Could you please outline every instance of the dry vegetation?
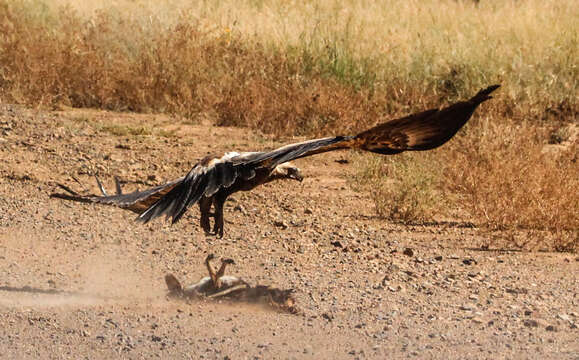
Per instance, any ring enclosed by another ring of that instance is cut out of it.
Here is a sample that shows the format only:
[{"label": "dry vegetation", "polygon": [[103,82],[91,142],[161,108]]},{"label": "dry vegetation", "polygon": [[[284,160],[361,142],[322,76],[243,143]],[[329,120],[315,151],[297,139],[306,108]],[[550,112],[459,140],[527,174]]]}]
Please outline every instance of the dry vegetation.
[{"label": "dry vegetation", "polygon": [[[379,214],[404,221],[436,218],[441,213],[473,222],[489,229],[532,229],[557,233],[551,247],[564,250],[578,248],[579,210],[577,148],[568,123],[576,123],[579,49],[577,38],[579,11],[574,1],[484,1],[476,5],[470,1],[304,1],[155,1],[75,2],[64,0],[0,0],[0,101],[34,105],[87,107],[144,112],[166,112],[193,118],[210,115],[221,125],[248,126],[281,136],[351,132],[377,122],[472,95],[478,88],[494,83],[504,84],[494,100],[483,105],[477,116],[455,140],[432,154],[412,154],[385,159],[361,158],[357,186],[374,192]],[[549,141],[565,143],[556,152],[542,153]]]}]

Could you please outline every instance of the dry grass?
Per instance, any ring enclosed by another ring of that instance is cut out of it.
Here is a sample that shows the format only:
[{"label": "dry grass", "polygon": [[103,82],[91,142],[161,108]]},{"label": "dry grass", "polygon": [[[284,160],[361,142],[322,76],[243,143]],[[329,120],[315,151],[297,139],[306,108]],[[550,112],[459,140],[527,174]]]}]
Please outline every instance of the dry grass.
[{"label": "dry grass", "polygon": [[351,179],[350,184],[355,190],[369,192],[375,204],[378,215],[397,222],[412,223],[437,219],[441,220],[447,217],[449,202],[443,195],[443,179],[438,170],[442,167],[441,159],[431,153],[424,153],[419,157],[406,153],[395,157],[384,158],[359,154],[353,155],[353,161],[359,168],[355,176]]},{"label": "dry grass", "polygon": [[[522,2],[486,1],[477,6],[470,2],[424,1],[385,1],[343,2],[328,0],[289,5],[286,1],[239,1],[191,2],[183,0],[160,2],[144,0],[124,1],[76,2],[65,0],[0,0],[0,78],[2,99],[33,104],[54,104],[136,111],[170,112],[192,117],[202,112],[218,111],[219,121],[226,124],[254,125],[283,133],[290,129],[297,133],[325,132],[329,129],[346,130],[376,121],[380,114],[398,114],[470,95],[480,87],[497,82],[506,85],[499,96],[504,114],[516,119],[530,118],[542,119],[553,114],[548,108],[567,116],[577,116],[577,27],[575,23],[579,11],[571,0],[554,4],[533,0]],[[252,96],[248,102],[243,98],[248,93]]]},{"label": "dry grass", "polygon": [[[579,170],[577,143],[570,143],[553,152],[545,152],[546,148],[545,141],[549,136],[528,123],[514,125],[495,123],[489,119],[482,119],[467,136],[452,144],[447,154],[448,164],[445,170],[445,187],[450,193],[462,195],[461,203],[478,224],[489,229],[504,230],[546,230],[557,234],[550,245],[559,250],[577,249],[579,245]],[[537,243],[541,243],[541,238],[536,238]]]},{"label": "dry grass", "polygon": [[385,159],[359,155],[356,162],[359,167],[355,187],[370,192],[373,196],[377,211],[380,215],[393,220],[408,222],[439,220],[453,220],[472,221],[481,228],[514,240],[514,233],[524,230],[526,239],[511,244],[529,249],[544,248],[566,251],[576,251],[579,247],[579,168],[576,139],[547,152],[549,133],[527,123],[514,125],[496,122],[494,117],[482,117],[469,126],[468,130],[441,148],[427,153],[415,153]]},{"label": "dry grass", "polygon": [[[413,154],[370,163],[360,169],[360,188],[373,186],[379,214],[405,221],[430,218],[442,212],[442,197],[447,211],[460,207],[478,224],[490,229],[529,228],[572,234],[552,246],[560,248],[577,248],[578,215],[576,146],[551,157],[540,155],[543,145],[562,135],[565,124],[577,118],[578,71],[576,61],[579,56],[576,21],[579,11],[574,1],[483,1],[476,7],[472,1],[348,1],[326,0],[291,3],[285,1],[223,0],[194,2],[183,0],[133,0],[80,2],[68,0],[0,0],[0,101],[34,105],[88,107],[128,111],[173,113],[192,118],[209,114],[220,125],[248,126],[281,136],[297,134],[317,135],[341,132],[350,133],[380,121],[473,95],[479,88],[496,82],[504,85],[492,103],[484,104],[475,121],[447,146],[430,154]],[[391,180],[384,181],[384,169]]]}]

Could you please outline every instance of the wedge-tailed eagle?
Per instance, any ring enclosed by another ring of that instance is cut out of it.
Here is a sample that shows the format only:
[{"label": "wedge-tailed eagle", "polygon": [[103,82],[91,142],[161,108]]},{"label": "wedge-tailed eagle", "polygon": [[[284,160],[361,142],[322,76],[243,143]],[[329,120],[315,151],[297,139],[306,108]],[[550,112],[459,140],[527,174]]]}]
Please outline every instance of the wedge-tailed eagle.
[{"label": "wedge-tailed eagle", "polygon": [[[289,161],[334,150],[351,149],[363,150],[385,155],[392,155],[407,151],[422,151],[436,148],[449,141],[471,117],[476,108],[483,102],[492,98],[490,94],[500,86],[494,85],[481,90],[469,100],[456,103],[442,109],[433,109],[386,122],[353,136],[334,136],[287,145],[271,151],[237,153],[229,152],[222,156],[208,156],[202,159],[184,176],[173,181],[146,190],[123,194],[117,181],[117,194],[108,196],[99,182],[103,196],[89,195],[80,195],[64,185],[60,185],[68,194],[56,193],[51,196],[63,199],[112,205],[133,211],[139,214],[137,220],[145,223],[162,215],[171,218],[172,223],[178,222],[189,207],[198,203],[200,208],[200,225],[206,233],[211,233],[210,217],[214,217],[213,232],[222,238],[224,229],[223,207],[227,197],[236,192],[251,190],[259,185],[279,179],[303,180],[300,170]],[[210,212],[213,205],[214,213]]]}]

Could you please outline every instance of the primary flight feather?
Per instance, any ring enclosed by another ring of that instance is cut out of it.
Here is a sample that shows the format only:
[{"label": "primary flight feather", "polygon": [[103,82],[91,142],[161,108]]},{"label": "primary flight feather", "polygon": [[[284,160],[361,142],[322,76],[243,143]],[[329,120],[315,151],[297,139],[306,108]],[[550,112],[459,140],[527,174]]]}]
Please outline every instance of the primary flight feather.
[{"label": "primary flight feather", "polygon": [[[396,154],[405,151],[421,151],[433,149],[449,141],[470,118],[477,107],[483,102],[492,98],[490,94],[500,86],[494,85],[481,90],[469,100],[456,103],[442,109],[429,110],[386,122],[353,136],[339,136],[316,139],[288,145],[271,151],[242,153],[230,152],[220,157],[208,156],[199,161],[185,176],[165,184],[142,191],[122,194],[117,180],[117,194],[109,196],[99,182],[103,196],[89,195],[80,195],[64,185],[60,185],[68,194],[56,193],[50,196],[64,199],[113,205],[133,211],[139,214],[137,219],[145,223],[162,215],[170,217],[173,223],[177,222],[191,205],[199,204],[201,214],[200,225],[207,233],[211,232],[210,217],[214,217],[213,232],[222,237],[224,232],[223,205],[228,196],[238,191],[248,191],[259,185],[278,179],[287,179],[302,180],[301,171],[289,161],[316,154],[343,149],[358,149],[386,155]],[[214,214],[209,213],[213,205]]]}]

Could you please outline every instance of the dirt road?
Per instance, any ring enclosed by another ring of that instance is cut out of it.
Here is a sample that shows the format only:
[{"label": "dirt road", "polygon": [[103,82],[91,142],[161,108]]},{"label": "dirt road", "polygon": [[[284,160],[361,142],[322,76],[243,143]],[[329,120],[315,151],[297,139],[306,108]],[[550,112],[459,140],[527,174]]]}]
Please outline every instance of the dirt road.
[{"label": "dirt road", "polygon": [[[134,214],[110,207],[67,202],[49,197],[57,181],[81,189],[72,179],[73,175],[92,192],[98,192],[91,174],[98,173],[108,188],[113,188],[113,176],[118,174],[127,190],[153,185],[184,175],[195,161],[209,152],[265,149],[281,144],[245,130],[191,124],[165,116],[124,114],[82,110],[54,112],[35,111],[2,104],[0,118],[0,358],[203,358],[207,359],[398,358],[496,358],[579,359],[579,259],[576,254],[481,250],[481,245],[489,242],[467,223],[403,226],[376,218],[369,195],[353,192],[347,184],[347,175],[353,171],[350,164],[335,161],[349,158],[348,153],[332,153],[297,161],[307,179],[300,184],[284,182],[268,184],[251,193],[239,194],[226,204],[225,238],[206,237],[198,227],[198,211],[195,207],[174,227],[158,220],[146,225],[134,222]],[[236,259],[229,272],[250,282],[294,289],[301,315],[277,312],[263,306],[223,302],[195,301],[188,303],[166,298],[163,276],[169,272],[192,283],[206,274],[202,262],[208,253]]]}]

